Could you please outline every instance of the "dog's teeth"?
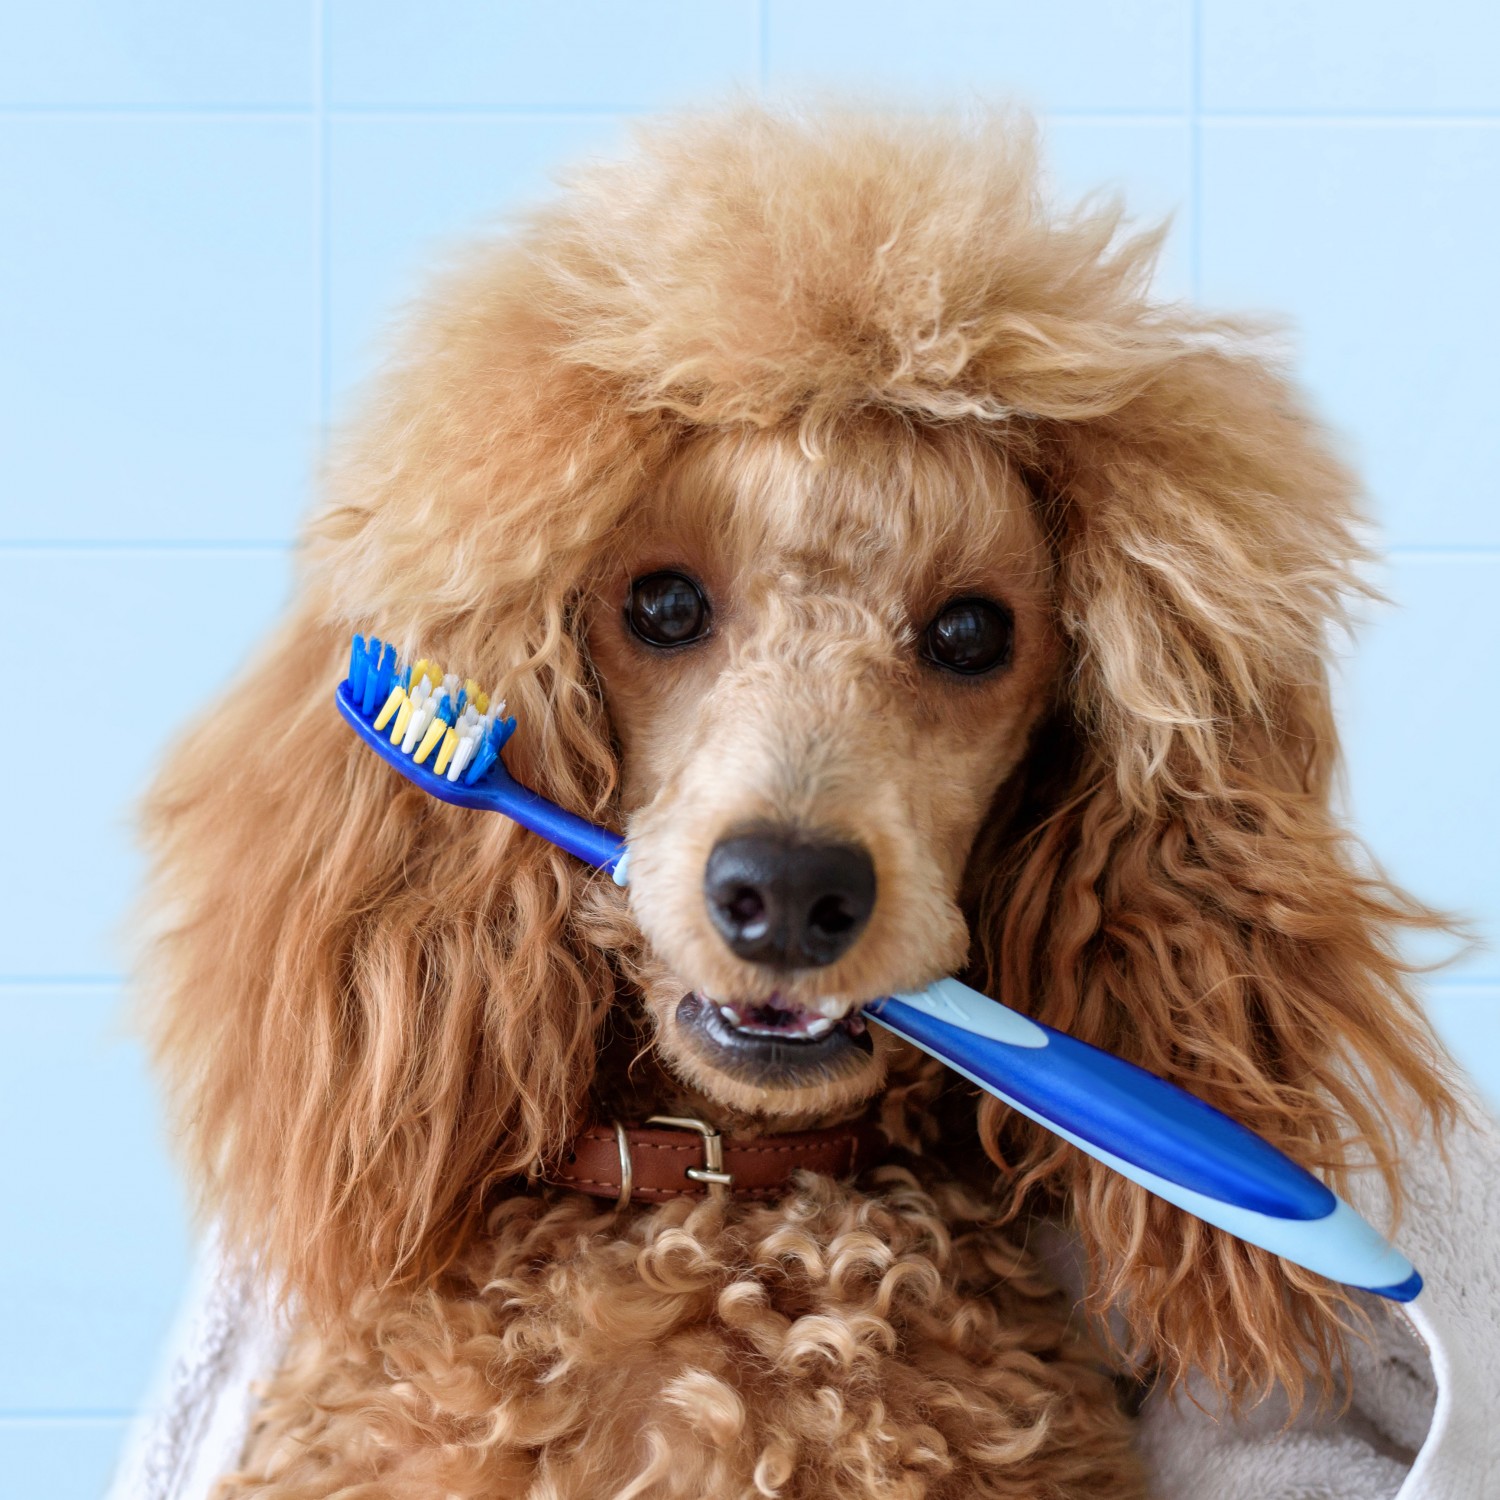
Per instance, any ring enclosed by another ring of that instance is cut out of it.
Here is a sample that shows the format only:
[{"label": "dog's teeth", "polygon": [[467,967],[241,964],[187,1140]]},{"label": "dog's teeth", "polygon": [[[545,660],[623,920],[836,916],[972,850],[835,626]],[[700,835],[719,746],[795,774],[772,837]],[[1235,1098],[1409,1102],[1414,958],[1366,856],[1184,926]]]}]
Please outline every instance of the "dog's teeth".
[{"label": "dog's teeth", "polygon": [[835,1024],[832,1019],[825,1017],[820,1017],[808,1022],[805,1028],[805,1034],[816,1039],[826,1034],[832,1030]]}]

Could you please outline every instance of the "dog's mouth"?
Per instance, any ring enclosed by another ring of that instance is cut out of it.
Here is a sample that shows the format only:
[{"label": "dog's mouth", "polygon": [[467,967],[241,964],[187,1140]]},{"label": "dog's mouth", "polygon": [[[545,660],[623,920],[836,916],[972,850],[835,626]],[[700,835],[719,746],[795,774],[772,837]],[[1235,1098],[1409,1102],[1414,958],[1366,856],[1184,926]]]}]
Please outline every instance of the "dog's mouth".
[{"label": "dog's mouth", "polygon": [[676,1013],[677,1027],[705,1062],[745,1081],[760,1084],[806,1082],[806,1074],[854,1069],[872,1054],[873,1047],[866,1023],[857,1011],[836,1019],[794,1005],[776,994],[759,1001],[723,1001],[692,991],[679,1002]]}]

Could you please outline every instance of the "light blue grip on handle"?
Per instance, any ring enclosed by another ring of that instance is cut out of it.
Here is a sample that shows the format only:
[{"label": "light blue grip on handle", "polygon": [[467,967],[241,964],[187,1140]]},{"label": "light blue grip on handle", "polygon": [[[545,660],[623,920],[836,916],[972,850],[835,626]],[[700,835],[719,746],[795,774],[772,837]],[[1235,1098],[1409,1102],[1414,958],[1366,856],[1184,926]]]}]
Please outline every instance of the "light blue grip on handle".
[{"label": "light blue grip on handle", "polygon": [[950,978],[922,990],[867,1004],[864,1013],[1105,1165],[1200,1219],[1331,1279],[1404,1303],[1416,1297],[1422,1282],[1414,1268],[1347,1204],[1271,1144],[1182,1089],[1121,1059],[1030,1019]]}]

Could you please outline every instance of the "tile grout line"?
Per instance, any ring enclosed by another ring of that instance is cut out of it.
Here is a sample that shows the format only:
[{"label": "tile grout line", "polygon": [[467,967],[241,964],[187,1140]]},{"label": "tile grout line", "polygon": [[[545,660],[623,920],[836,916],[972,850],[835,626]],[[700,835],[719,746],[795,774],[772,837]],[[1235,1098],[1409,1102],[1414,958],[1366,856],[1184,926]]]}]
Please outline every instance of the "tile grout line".
[{"label": "tile grout line", "polygon": [[441,117],[468,115],[489,118],[497,117],[532,120],[572,117],[583,119],[638,114],[651,107],[639,101],[582,102],[566,101],[553,104],[499,104],[470,100],[465,102],[410,104],[386,101],[375,103],[343,103],[336,106],[325,106],[326,112],[333,117],[389,116],[402,118],[428,116]]},{"label": "tile grout line", "polygon": [[296,550],[296,540],[224,538],[149,538],[131,539],[41,538],[37,539],[0,539],[0,556],[9,553],[64,552],[123,552],[290,553]]},{"label": "tile grout line", "polygon": [[[0,120],[32,117],[93,120],[132,118],[241,119],[312,120],[318,116],[385,119],[472,117],[476,119],[527,121],[567,119],[588,119],[639,114],[653,107],[641,102],[530,104],[513,105],[478,102],[407,104],[389,102],[335,105],[328,103],[326,38],[320,30],[322,7],[314,13],[314,99],[308,106],[195,105],[129,105],[0,106]],[[1041,111],[1048,118],[1064,120],[1132,121],[1173,121],[1185,118],[1186,110],[1155,107],[1066,107]],[[757,71],[763,87],[770,86],[770,0],[762,0],[756,46]]]},{"label": "tile grout line", "polygon": [[1207,109],[1202,112],[1205,119],[1220,123],[1240,124],[1293,125],[1318,124],[1341,125],[1460,125],[1491,126],[1500,125],[1500,111],[1378,110],[1255,110]]},{"label": "tile grout line", "polygon": [[119,988],[129,983],[128,976],[122,974],[114,975],[17,975],[0,974],[0,991],[8,989],[63,988],[96,989],[102,990]]},{"label": "tile grout line", "polygon": [[330,152],[327,101],[327,47],[326,0],[312,0],[312,90],[314,109],[314,215],[317,259],[316,356],[317,379],[315,397],[316,423],[314,450],[320,456],[325,444],[330,417],[331,362],[330,357],[330,269],[331,261],[329,227],[330,188],[329,177]]},{"label": "tile grout line", "polygon": [[61,1427],[91,1425],[112,1425],[134,1421],[141,1413],[131,1409],[95,1408],[52,1408],[29,1411],[23,1408],[0,1410],[0,1428],[31,1426]]},{"label": "tile grout line", "polygon": [[206,105],[168,105],[91,104],[87,105],[0,105],[0,119],[16,120],[29,118],[95,120],[171,118],[273,121],[304,120],[310,118],[312,109],[298,105],[259,105],[243,104]]},{"label": "tile grout line", "polygon": [[1491,560],[1500,555],[1500,544],[1485,543],[1448,545],[1446,544],[1389,544],[1382,549],[1380,555],[1386,558],[1397,557],[1417,558],[1422,557],[1444,560],[1475,559]]},{"label": "tile grout line", "polygon": [[[520,123],[541,120],[581,119],[640,114],[641,103],[510,105],[477,103],[404,105],[395,103],[327,105],[326,94],[323,103],[309,106],[199,105],[0,105],[0,119],[44,118],[90,120],[140,119],[307,120],[339,117],[405,119],[465,117],[484,120],[510,120]],[[1414,125],[1500,127],[1500,110],[1296,110],[1172,109],[1122,107],[1065,107],[1041,111],[1043,118],[1060,121],[1167,122],[1200,119],[1207,122],[1237,124]],[[769,85],[768,23],[757,50],[762,55],[764,87]]]},{"label": "tile grout line", "polygon": [[1189,141],[1190,240],[1189,249],[1189,272],[1193,299],[1200,302],[1202,295],[1202,232],[1203,216],[1202,173],[1202,0],[1193,0],[1190,16],[1189,38],[1190,56]]}]

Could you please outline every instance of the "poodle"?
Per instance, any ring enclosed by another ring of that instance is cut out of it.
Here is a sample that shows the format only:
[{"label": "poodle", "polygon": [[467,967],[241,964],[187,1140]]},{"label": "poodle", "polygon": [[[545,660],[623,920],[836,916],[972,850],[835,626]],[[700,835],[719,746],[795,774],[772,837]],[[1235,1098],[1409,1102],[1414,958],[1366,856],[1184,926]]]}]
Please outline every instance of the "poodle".
[{"label": "poodle", "polygon": [[[289,619],[160,780],[146,810],[155,870],[149,1028],[207,1211],[286,1300],[293,1331],[226,1497],[1140,1497],[1131,1412],[1142,1387],[1202,1380],[1233,1401],[1326,1395],[1362,1313],[1358,1297],[1170,1208],[859,1018],[861,1002],[949,974],[1180,1083],[1338,1184],[1368,1165],[1395,1191],[1402,1129],[1451,1119],[1456,1100],[1394,940],[1439,919],[1382,880],[1330,810],[1337,746],[1326,675],[1327,635],[1361,585],[1356,485],[1288,382],[1243,328],[1149,298],[1160,233],[1125,234],[1118,205],[1046,206],[1030,124],[1004,111],[957,120],[744,105],[642,127],[632,154],[576,170],[563,197],[449,270],[336,451]],[[506,755],[518,779],[629,838],[629,893],[507,821],[432,803],[359,745],[332,708],[351,629],[369,629],[498,686],[521,723]],[[1082,1249],[1086,1318],[1036,1251],[1058,1222]]]}]

